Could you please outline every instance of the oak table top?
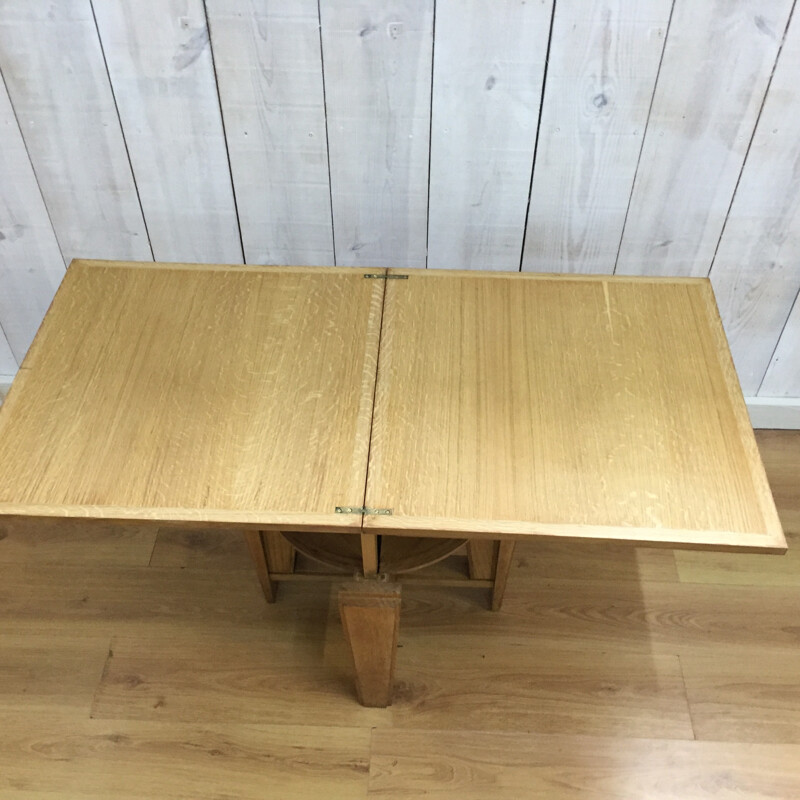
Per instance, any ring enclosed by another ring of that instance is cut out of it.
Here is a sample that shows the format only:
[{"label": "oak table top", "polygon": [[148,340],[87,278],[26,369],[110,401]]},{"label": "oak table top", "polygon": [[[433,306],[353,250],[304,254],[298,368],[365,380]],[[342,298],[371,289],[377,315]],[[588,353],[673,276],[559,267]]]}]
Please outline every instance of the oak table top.
[{"label": "oak table top", "polygon": [[[485,538],[547,536],[617,540],[663,545],[782,552],[785,544],[708,280],[435,271],[156,264],[74,261],[0,411],[0,515],[87,517],[288,530],[343,531]],[[391,509],[391,514],[337,513],[337,507]]]}]

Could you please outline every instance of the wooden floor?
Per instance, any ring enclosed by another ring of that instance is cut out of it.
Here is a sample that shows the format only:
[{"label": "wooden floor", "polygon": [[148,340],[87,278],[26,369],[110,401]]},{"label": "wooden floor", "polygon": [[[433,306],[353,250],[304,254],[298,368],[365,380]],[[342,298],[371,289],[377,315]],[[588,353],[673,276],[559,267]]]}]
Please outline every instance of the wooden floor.
[{"label": "wooden floor", "polygon": [[800,432],[762,432],[759,440],[791,548],[787,556],[740,556],[588,545],[519,545],[502,613],[490,613],[483,592],[405,586],[394,705],[388,709],[362,709],[354,698],[348,657],[330,586],[284,585],[277,605],[265,606],[241,535],[45,525],[0,529],[0,799],[77,798],[230,800],[242,798],[494,798],[633,798],[800,798]]}]

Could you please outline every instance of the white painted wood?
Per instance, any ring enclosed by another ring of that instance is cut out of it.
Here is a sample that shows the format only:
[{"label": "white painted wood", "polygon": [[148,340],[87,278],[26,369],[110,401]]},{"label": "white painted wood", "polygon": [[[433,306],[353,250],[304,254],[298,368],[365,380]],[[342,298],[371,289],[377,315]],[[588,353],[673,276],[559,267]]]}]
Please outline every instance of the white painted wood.
[{"label": "white painted wood", "polygon": [[687,275],[703,276],[708,273],[786,25],[793,0],[719,0],[715,2],[676,1],[618,259],[617,272],[626,274]]},{"label": "white painted wood", "polygon": [[243,259],[205,16],[202,0],[94,0],[95,12],[155,258],[164,261],[239,262]]},{"label": "white painted wood", "polygon": [[[800,286],[800,14],[795,14],[778,62],[710,276],[744,393],[757,393]],[[793,360],[785,361],[790,352],[782,348],[781,359],[769,381],[770,393],[785,394],[780,384],[800,386],[800,356],[796,351]],[[791,328],[785,346],[791,345]]]},{"label": "white painted wood", "polygon": [[798,295],[772,358],[759,392],[759,397],[769,398],[771,397],[800,398],[800,295]]},{"label": "white painted wood", "polygon": [[397,267],[424,267],[426,262],[426,240],[433,0],[386,0],[382,2],[343,0],[320,0],[336,256],[337,264]]},{"label": "white painted wood", "polygon": [[27,0],[3,0],[0,16],[0,65],[65,262],[77,257],[150,260],[151,254],[89,0],[64,0],[58,3],[31,2]]},{"label": "white painted wood", "polygon": [[259,0],[206,0],[210,29],[245,254],[247,263],[328,265],[333,263],[333,242],[317,0],[299,0],[270,3]]},{"label": "white painted wood", "polygon": [[4,83],[0,79],[0,324],[16,361],[21,363],[64,273],[64,263],[22,139]]},{"label": "white painted wood", "polygon": [[800,430],[800,398],[778,398],[746,397],[745,400],[748,410],[752,427],[758,429],[789,429]]},{"label": "white painted wood", "polygon": [[670,0],[559,0],[556,7],[535,171],[533,179],[522,270],[594,273],[613,273],[672,5]]},{"label": "white painted wood", "polygon": [[16,372],[18,366],[4,333],[0,327],[0,383],[3,376],[9,376]]},{"label": "white painted wood", "polygon": [[552,1],[526,3],[521,0],[503,0],[466,4],[457,0],[436,0],[432,133],[431,138],[428,267],[437,268],[518,270],[519,266],[552,5]]}]

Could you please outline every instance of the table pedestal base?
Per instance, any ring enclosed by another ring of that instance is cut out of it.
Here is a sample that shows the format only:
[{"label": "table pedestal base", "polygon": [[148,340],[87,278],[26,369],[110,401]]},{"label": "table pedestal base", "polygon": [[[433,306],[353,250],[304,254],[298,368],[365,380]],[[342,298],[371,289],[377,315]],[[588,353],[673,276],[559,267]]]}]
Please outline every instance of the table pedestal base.
[{"label": "table pedestal base", "polygon": [[344,584],[339,591],[339,610],[345,635],[351,650],[355,671],[356,691],[361,704],[368,707],[387,707],[391,702],[394,670],[398,639],[401,598],[400,584],[387,581],[383,576],[375,576]]},{"label": "table pedestal base", "polygon": [[[291,580],[306,581],[333,581],[343,579],[342,573],[295,572],[296,545],[307,556],[339,568],[355,569],[364,574],[341,586],[339,593],[339,610],[345,634],[353,656],[358,698],[364,706],[384,707],[390,704],[398,638],[401,598],[400,581],[448,586],[472,586],[491,589],[490,607],[494,612],[501,608],[514,551],[514,540],[471,540],[467,542],[469,576],[459,579],[434,577],[428,580],[402,569],[416,569],[423,563],[434,563],[459,546],[458,540],[385,538],[380,563],[376,547],[370,558],[362,537],[350,534],[336,538],[338,549],[330,549],[331,534],[300,535],[273,531],[248,531],[245,535],[266,600],[275,602],[278,582]],[[395,567],[379,574],[369,574],[377,563]]]}]

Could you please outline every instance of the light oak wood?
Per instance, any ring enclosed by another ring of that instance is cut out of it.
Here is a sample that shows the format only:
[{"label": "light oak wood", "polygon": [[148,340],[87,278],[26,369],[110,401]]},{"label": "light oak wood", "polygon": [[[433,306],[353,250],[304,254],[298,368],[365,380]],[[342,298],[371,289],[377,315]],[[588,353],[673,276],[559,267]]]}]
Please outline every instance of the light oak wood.
[{"label": "light oak wood", "polygon": [[472,539],[467,541],[467,551],[469,567],[469,574],[471,578],[485,580],[493,579],[496,569],[498,543],[492,541]]},{"label": "light oak wood", "polygon": [[295,550],[291,545],[284,535],[276,531],[263,531],[262,538],[268,563],[272,572],[285,573],[293,573],[296,554]]},{"label": "light oak wood", "polygon": [[369,507],[393,508],[392,516],[365,516],[364,529],[384,533],[501,537],[537,535],[783,552],[785,541],[764,474],[708,282],[607,279],[558,280],[518,274],[503,279],[486,274],[406,271],[408,279],[387,281],[366,499]]},{"label": "light oak wood", "polygon": [[269,566],[265,550],[265,544],[260,531],[246,531],[244,534],[248,548],[255,566],[257,575],[265,597],[267,602],[272,603],[276,601],[276,588],[271,579]]},{"label": "light oak wood", "polygon": [[361,570],[364,575],[375,575],[378,570],[379,559],[378,548],[378,537],[373,534],[366,534],[362,533],[360,537],[361,553]]},{"label": "light oak wood", "polygon": [[373,579],[344,584],[338,594],[339,610],[346,639],[352,654],[355,671],[356,691],[361,704],[368,707],[385,707],[391,704],[399,627],[401,596],[399,584]]},{"label": "light oak wood", "polygon": [[[465,544],[463,539],[453,539],[383,536],[377,541],[378,537],[371,535],[359,538],[348,534],[329,534],[298,532],[286,532],[284,537],[302,553],[320,563],[336,568],[372,574],[379,572],[394,575],[419,569],[436,563],[452,554]],[[365,561],[369,562],[371,573],[366,572]],[[289,568],[274,570],[278,572],[291,572]],[[366,551],[362,545],[366,539]]]},{"label": "light oak wood", "polygon": [[492,611],[499,611],[502,605],[507,583],[509,572],[511,567],[515,544],[513,540],[502,540],[499,544],[494,576],[491,600],[491,607]]},{"label": "light oak wood", "polygon": [[335,513],[337,505],[362,505],[384,280],[364,280],[363,271],[178,265],[173,267],[74,261],[33,348],[0,411],[0,514],[115,518],[287,528],[314,525],[317,530],[358,529],[361,516]]}]

